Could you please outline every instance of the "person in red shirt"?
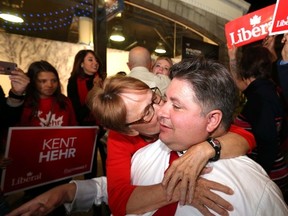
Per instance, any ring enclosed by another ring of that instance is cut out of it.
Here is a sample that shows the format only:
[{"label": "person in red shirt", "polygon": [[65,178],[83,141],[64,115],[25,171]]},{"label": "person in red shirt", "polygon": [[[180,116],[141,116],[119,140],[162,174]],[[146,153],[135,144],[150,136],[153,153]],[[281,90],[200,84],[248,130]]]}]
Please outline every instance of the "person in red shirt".
[{"label": "person in red shirt", "polygon": [[[72,104],[69,98],[62,94],[61,89],[61,85],[58,72],[49,62],[43,60],[34,62],[28,67],[27,75],[30,79],[30,82],[27,87],[21,118],[17,126],[51,127],[72,126],[76,126],[78,125]],[[70,178],[65,180],[56,182],[42,186],[26,190],[24,194],[23,201],[28,200],[58,185],[69,182]],[[55,210],[55,214],[61,214],[66,210],[63,207]]]},{"label": "person in red shirt", "polygon": [[43,127],[66,126],[76,126],[77,123],[74,111],[70,100],[66,96],[61,93],[61,86],[59,76],[57,71],[51,64],[46,61],[38,61],[31,64],[28,69],[27,75],[30,79],[29,85],[27,86],[25,99],[24,106],[22,113],[21,119],[18,125],[23,126],[39,126]]},{"label": "person in red shirt", "polygon": [[79,124],[79,126],[93,126],[98,125],[99,129],[97,138],[95,151],[93,161],[93,166],[91,172],[84,175],[84,179],[89,179],[97,176],[97,156],[98,148],[100,153],[102,162],[103,172],[105,176],[106,173],[105,165],[106,159],[106,154],[104,146],[102,142],[101,143],[101,138],[105,135],[106,131],[97,122],[97,117],[93,116],[90,111],[86,104],[86,97],[88,93],[93,87],[95,85],[100,85],[106,77],[106,74],[103,70],[103,66],[99,56],[92,50],[88,50],[84,49],[77,52],[75,56],[72,70],[71,75],[68,80],[67,91],[68,98],[71,100],[76,116],[77,121]]}]

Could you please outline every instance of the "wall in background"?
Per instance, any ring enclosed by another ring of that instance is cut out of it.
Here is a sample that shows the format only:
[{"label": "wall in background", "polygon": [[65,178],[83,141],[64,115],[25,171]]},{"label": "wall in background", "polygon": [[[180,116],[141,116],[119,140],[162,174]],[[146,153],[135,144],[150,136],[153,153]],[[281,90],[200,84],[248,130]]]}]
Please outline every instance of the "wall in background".
[{"label": "wall in background", "polygon": [[[45,60],[52,64],[58,71],[63,89],[63,93],[66,94],[67,82],[70,76],[75,56],[78,51],[82,49],[91,49],[91,47],[80,44],[76,44],[70,43],[30,37],[19,35],[0,32],[0,60],[3,61],[15,62],[23,71],[27,71],[30,64],[35,61]],[[128,52],[114,49],[107,49],[107,75],[109,76],[113,75],[119,71],[124,71],[128,73],[129,69],[126,64],[128,60]],[[0,84],[7,95],[10,88],[10,82],[8,76],[4,75],[0,75]]]}]

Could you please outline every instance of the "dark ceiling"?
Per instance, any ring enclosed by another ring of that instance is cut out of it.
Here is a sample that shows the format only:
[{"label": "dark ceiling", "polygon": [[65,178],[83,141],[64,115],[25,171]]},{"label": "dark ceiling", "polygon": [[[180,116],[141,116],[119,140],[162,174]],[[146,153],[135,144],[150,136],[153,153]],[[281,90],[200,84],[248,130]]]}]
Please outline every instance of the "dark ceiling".
[{"label": "dark ceiling", "polygon": [[[22,15],[25,21],[23,24],[12,24],[0,19],[0,29],[10,33],[61,41],[78,43],[78,26],[75,18],[80,16],[93,17],[93,0],[41,0],[37,1],[33,0],[2,0],[0,6],[0,11],[11,10],[13,4],[18,4],[20,8],[15,8],[18,14]],[[123,32],[126,38],[124,42],[117,42],[107,41],[107,47],[123,50],[130,50],[133,46],[142,45],[146,47],[152,52],[160,40],[166,47],[168,56],[178,56],[181,52],[181,40],[182,36],[202,40],[202,38],[194,33],[166,19],[136,7],[126,2],[121,17],[114,17],[107,20],[106,27],[107,36],[109,36],[114,25],[123,25]],[[246,0],[251,4],[250,11],[256,10],[276,2],[276,0]],[[178,50],[172,50],[176,42]],[[177,39],[174,42],[174,33]],[[100,15],[97,20],[102,20]]]},{"label": "dark ceiling", "polygon": [[249,3],[250,3],[251,6],[250,7],[248,13],[255,11],[270,5],[275,4],[277,0],[244,0]]},{"label": "dark ceiling", "polygon": [[[76,17],[84,16],[93,18],[93,0],[43,0],[39,1],[31,0],[22,0],[23,4],[19,9],[15,9],[24,18],[25,22],[21,24],[14,24],[0,19],[0,28],[4,29],[6,32],[11,33],[54,40],[76,43],[78,43],[78,26]],[[166,47],[168,56],[173,56],[174,30],[174,23],[168,20],[141,9],[125,3],[123,9],[121,18],[117,17],[108,20],[106,27],[108,37],[111,33],[113,26],[117,24],[123,26],[123,32],[126,38],[124,42],[119,42],[107,41],[107,47],[123,50],[130,50],[133,46],[142,45],[146,47],[152,52],[160,40]],[[201,40],[202,38],[192,32],[178,25],[176,26],[177,38],[176,42],[180,44],[182,36],[186,36],[192,38]],[[8,5],[19,0],[1,0],[0,10],[11,9]],[[179,50],[174,54],[179,55],[181,51],[181,46],[179,45]],[[102,35],[98,37],[103,40]]]}]

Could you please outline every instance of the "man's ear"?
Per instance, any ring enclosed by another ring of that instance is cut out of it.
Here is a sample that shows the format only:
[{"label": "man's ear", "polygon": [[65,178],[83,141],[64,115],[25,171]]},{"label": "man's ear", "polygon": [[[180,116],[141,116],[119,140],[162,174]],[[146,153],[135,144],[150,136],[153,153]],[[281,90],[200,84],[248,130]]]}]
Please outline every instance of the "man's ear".
[{"label": "man's ear", "polygon": [[130,71],[131,69],[131,67],[128,61],[127,63],[126,63],[129,69]]},{"label": "man's ear", "polygon": [[207,115],[208,122],[207,126],[207,130],[208,132],[212,132],[216,130],[220,124],[222,119],[222,112],[219,110],[214,110],[210,111]]}]

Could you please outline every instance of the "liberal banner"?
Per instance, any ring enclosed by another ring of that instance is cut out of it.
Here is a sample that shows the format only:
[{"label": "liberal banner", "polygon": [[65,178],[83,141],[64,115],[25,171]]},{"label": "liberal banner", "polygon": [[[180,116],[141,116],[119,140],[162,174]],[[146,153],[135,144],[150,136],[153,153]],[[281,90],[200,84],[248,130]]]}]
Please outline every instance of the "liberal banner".
[{"label": "liberal banner", "polygon": [[238,47],[260,40],[264,38],[268,35],[271,28],[273,15],[275,7],[275,4],[272,5],[246,15],[229,22],[225,26],[225,32],[227,43],[228,48],[230,48],[234,45]]},{"label": "liberal banner", "polygon": [[4,193],[8,194],[19,191],[50,183],[86,173],[91,172],[98,129],[97,125],[92,127],[11,127],[9,130],[5,156],[6,158],[10,158],[12,161],[2,173],[2,178],[1,187]]},{"label": "liberal banner", "polygon": [[288,32],[288,1],[286,0],[278,0],[276,4],[272,23],[272,27],[270,35],[286,33]]}]

